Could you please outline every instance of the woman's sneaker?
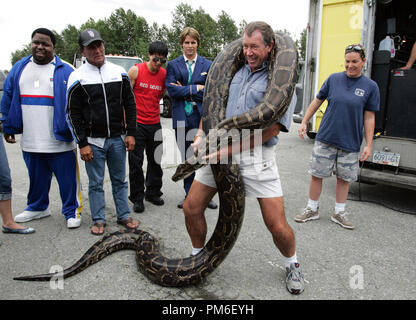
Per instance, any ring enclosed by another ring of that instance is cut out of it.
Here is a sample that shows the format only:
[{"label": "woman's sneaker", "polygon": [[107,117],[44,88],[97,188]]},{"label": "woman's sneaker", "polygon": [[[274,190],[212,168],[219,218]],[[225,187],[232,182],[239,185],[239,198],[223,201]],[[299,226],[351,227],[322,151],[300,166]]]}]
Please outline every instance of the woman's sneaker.
[{"label": "woman's sneaker", "polygon": [[303,214],[295,216],[295,221],[298,222],[302,222],[300,223],[306,222],[310,220],[315,220],[319,219],[319,211],[318,213],[319,208],[318,207],[316,211],[311,211],[313,210],[309,207],[306,207],[304,210]]},{"label": "woman's sneaker", "polygon": [[304,280],[299,263],[292,263],[291,262],[290,267],[286,267],[286,286],[288,291],[292,294],[299,294],[303,292],[304,290]]},{"label": "woman's sneaker", "polygon": [[332,221],[338,224],[347,229],[349,229],[351,230],[355,228],[353,224],[352,224],[347,217],[348,213],[342,211],[337,214],[334,213],[331,217],[331,221]]}]

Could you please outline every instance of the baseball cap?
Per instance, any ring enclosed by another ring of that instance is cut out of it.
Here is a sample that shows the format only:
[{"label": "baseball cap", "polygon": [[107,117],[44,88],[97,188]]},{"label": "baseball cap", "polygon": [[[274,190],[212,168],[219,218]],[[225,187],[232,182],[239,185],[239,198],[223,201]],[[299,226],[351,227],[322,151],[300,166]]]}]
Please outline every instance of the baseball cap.
[{"label": "baseball cap", "polygon": [[89,29],[85,29],[80,33],[78,41],[81,48],[89,45],[90,44],[95,41],[104,41],[101,37],[100,33],[97,30],[88,28]]}]

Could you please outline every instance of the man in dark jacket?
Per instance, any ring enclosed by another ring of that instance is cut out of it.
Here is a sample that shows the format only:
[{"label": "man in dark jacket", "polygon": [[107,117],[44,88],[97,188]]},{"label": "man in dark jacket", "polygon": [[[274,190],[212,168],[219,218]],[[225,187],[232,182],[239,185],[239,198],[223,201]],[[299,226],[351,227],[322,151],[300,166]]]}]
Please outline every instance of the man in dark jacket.
[{"label": "man in dark jacket", "polygon": [[73,67],[54,54],[56,40],[55,36],[49,29],[39,28],[32,33],[31,55],[20,60],[13,67],[5,82],[4,89],[4,95],[1,103],[4,137],[7,143],[16,143],[14,134],[21,134],[21,144],[24,160],[28,169],[30,182],[26,211],[14,217],[16,222],[25,222],[50,216],[48,195],[51,183],[52,173],[56,175],[62,201],[62,211],[67,221],[67,228],[75,228],[80,227],[82,204],[76,156],[76,148],[71,133],[65,120],[66,88],[68,77],[73,71]]},{"label": "man in dark jacket", "polygon": [[72,73],[68,81],[67,108],[67,120],[80,149],[81,158],[84,162],[89,179],[89,197],[90,207],[93,224],[91,232],[96,235],[103,235],[105,225],[105,204],[103,184],[105,171],[105,161],[107,163],[112,186],[112,191],[117,213],[117,223],[129,229],[137,228],[138,222],[129,217],[130,211],[128,203],[128,185],[125,180],[126,172],[126,151],[134,150],[136,126],[136,106],[128,75],[125,70],[121,67],[106,61],[104,43],[99,32],[93,29],[85,29],[80,33],[79,44],[82,55],[86,58],[86,62],[79,68]]}]

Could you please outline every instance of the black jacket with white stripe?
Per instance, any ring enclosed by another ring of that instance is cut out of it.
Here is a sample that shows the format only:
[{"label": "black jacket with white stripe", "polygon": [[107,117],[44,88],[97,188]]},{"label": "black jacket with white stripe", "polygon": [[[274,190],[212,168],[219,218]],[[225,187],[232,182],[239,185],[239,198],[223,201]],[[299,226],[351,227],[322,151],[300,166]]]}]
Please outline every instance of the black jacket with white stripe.
[{"label": "black jacket with white stripe", "polygon": [[88,145],[87,137],[115,137],[124,134],[131,136],[135,136],[136,126],[136,105],[129,78],[125,70],[121,67],[107,61],[99,68],[86,62],[72,73],[68,79],[67,102],[67,121],[74,137],[80,148]]}]

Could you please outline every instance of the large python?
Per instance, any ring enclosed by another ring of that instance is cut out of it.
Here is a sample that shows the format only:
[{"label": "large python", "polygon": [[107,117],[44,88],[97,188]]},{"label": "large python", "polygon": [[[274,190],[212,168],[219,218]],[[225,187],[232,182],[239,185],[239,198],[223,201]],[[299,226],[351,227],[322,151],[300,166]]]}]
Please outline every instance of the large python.
[{"label": "large python", "polygon": [[[179,259],[172,259],[165,257],[160,253],[157,239],[147,232],[141,230],[116,232],[104,237],[93,245],[77,262],[61,274],[52,273],[30,276],[16,277],[15,280],[39,281],[49,281],[57,277],[67,278],[81,271],[112,253],[119,250],[128,249],[135,250],[138,269],[152,281],[163,286],[185,286],[199,283],[202,279],[216,268],[225,258],[232,248],[238,236],[244,216],[245,200],[244,186],[239,171],[238,165],[231,162],[227,164],[211,164],[218,191],[220,204],[218,221],[210,239],[198,255]],[[224,48],[214,61],[208,74],[204,93],[202,122],[206,136],[197,155],[179,165],[172,179],[176,181],[185,177],[204,165],[203,156],[212,148],[219,148],[219,142],[236,128],[239,135],[242,129],[256,129],[265,128],[277,122],[286,111],[290,102],[296,82],[297,51],[293,41],[288,35],[276,32],[274,48],[271,52],[268,67],[268,86],[262,102],[247,113],[228,119],[224,119],[230,83],[236,71],[244,65],[242,39],[236,40]]]}]

